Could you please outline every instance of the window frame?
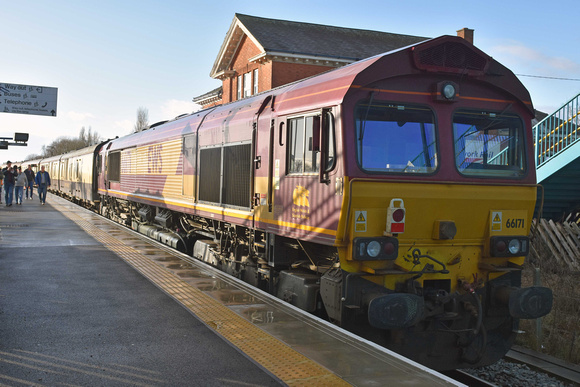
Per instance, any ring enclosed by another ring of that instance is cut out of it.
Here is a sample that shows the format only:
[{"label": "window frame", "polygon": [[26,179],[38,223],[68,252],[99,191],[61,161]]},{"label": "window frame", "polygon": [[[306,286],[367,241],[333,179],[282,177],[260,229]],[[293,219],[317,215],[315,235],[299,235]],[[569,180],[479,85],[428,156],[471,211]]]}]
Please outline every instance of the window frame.
[{"label": "window frame", "polygon": [[252,95],[252,72],[248,72],[243,74],[243,99]]},{"label": "window frame", "polygon": [[[424,176],[431,176],[437,174],[441,168],[440,141],[440,132],[439,128],[438,117],[433,107],[429,105],[413,102],[403,101],[373,100],[371,97],[371,100],[367,99],[361,100],[355,105],[353,117],[354,131],[354,136],[355,156],[356,162],[360,170],[367,174],[374,175]],[[398,169],[388,170],[389,169],[379,170],[367,169],[362,164],[362,156],[359,152],[358,127],[357,128],[358,118],[357,113],[360,105],[373,102],[386,105],[401,106],[405,106],[429,110],[433,119],[433,135],[435,148],[433,154],[436,165],[432,170],[423,172],[419,171],[407,171]]]},{"label": "window frame", "polygon": [[257,68],[253,70],[252,69],[253,89],[253,94],[255,95],[259,93],[259,77],[258,79],[259,72]]},{"label": "window frame", "polygon": [[[518,180],[526,177],[530,168],[529,164],[534,161],[529,159],[528,151],[526,145],[527,134],[525,124],[521,116],[515,112],[504,112],[503,115],[511,116],[511,119],[516,119],[519,123],[519,131],[518,135],[521,137],[518,142],[521,151],[520,155],[523,163],[522,167],[516,170],[508,165],[500,166],[504,168],[489,168],[483,167],[469,170],[472,171],[482,171],[478,173],[464,173],[469,168],[460,169],[457,160],[456,147],[457,143],[455,129],[455,114],[468,112],[480,114],[484,112],[489,114],[502,115],[500,111],[493,111],[489,109],[465,108],[459,108],[454,110],[451,116],[451,134],[453,146],[453,163],[456,170],[461,176],[468,178],[493,179],[514,179]],[[517,172],[517,176],[506,174],[510,171]],[[505,170],[507,173],[500,173]],[[491,166],[495,164],[485,164]],[[496,173],[492,173],[495,169]]]},{"label": "window frame", "polygon": [[[311,117],[312,121],[312,147],[313,147],[315,132],[314,123],[316,122],[315,117],[319,117],[319,122],[322,119],[320,111],[288,116],[285,121],[286,133],[286,175],[291,176],[317,176],[320,174],[321,162],[320,160],[321,154],[320,150],[308,149],[309,142],[306,135],[307,133],[306,120]],[[304,119],[304,125],[302,129],[302,164],[301,171],[291,171],[292,159],[293,152],[292,149],[292,135],[293,131],[291,122],[300,119]],[[314,170],[306,172],[305,169],[306,152],[311,152],[314,156],[315,166]]]}]

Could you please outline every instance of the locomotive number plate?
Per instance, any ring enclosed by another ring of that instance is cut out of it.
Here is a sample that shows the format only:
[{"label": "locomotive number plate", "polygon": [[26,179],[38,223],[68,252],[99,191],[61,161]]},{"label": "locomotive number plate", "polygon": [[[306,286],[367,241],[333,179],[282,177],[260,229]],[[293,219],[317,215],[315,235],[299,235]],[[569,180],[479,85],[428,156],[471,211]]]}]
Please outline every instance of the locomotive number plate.
[{"label": "locomotive number plate", "polygon": [[504,210],[502,211],[494,210],[490,212],[490,232],[495,235],[511,235],[526,234],[529,227],[527,220],[526,211],[514,210]]}]

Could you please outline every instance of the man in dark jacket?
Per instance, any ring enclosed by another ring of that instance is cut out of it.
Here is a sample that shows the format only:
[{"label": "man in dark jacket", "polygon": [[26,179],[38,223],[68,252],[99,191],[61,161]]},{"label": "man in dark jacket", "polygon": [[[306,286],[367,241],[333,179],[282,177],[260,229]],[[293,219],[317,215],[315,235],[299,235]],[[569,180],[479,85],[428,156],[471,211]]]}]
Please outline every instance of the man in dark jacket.
[{"label": "man in dark jacket", "polygon": [[7,161],[7,167],[2,170],[4,177],[4,182],[5,198],[6,206],[8,207],[12,205],[13,195],[15,180],[14,175],[12,171],[12,165],[11,161]]},{"label": "man in dark jacket", "polygon": [[38,194],[41,202],[43,206],[46,201],[46,197],[47,189],[51,184],[49,173],[45,171],[45,167],[41,165],[41,169],[36,175],[35,181],[38,187]]},{"label": "man in dark jacket", "polygon": [[26,193],[26,198],[32,200],[33,196],[33,187],[35,179],[34,171],[32,170],[32,166],[29,164],[27,169],[24,172],[27,178]]}]

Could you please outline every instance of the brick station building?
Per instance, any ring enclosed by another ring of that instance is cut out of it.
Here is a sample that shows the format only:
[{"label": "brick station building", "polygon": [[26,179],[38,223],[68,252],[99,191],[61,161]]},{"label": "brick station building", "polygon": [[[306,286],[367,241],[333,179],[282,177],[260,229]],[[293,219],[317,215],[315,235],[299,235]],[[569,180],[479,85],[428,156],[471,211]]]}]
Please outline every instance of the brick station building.
[{"label": "brick station building", "polygon": [[[336,68],[365,58],[420,42],[430,38],[376,31],[346,28],[265,18],[236,14],[221,47],[210,74],[212,78],[222,80],[222,86],[192,99],[205,108],[234,101]],[[473,30],[463,28],[457,34],[473,42]]]}]

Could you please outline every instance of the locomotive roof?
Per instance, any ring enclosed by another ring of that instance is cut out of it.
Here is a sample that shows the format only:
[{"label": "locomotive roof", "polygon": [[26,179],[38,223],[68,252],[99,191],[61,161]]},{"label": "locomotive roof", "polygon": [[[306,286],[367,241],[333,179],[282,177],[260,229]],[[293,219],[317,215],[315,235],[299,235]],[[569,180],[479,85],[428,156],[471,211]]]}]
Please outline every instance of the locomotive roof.
[{"label": "locomotive roof", "polygon": [[[306,109],[313,106],[339,104],[352,86],[356,88],[365,87],[380,79],[433,71],[465,76],[471,76],[494,85],[523,101],[530,113],[534,112],[528,92],[515,75],[508,69],[463,39],[455,36],[442,36],[433,39],[378,55],[302,80],[243,99],[197,112],[136,134],[129,135],[113,141],[111,150],[120,149],[138,144],[151,143],[172,136],[180,136],[195,130],[200,123],[215,120],[222,122],[228,116],[228,123],[238,112],[243,111],[251,117],[259,109],[262,102],[269,96],[275,96],[274,102],[277,114],[281,115]],[[457,50],[459,45],[460,58],[466,58],[473,63],[464,64],[476,67],[452,66],[437,63],[441,58],[438,53],[452,47]]]}]

